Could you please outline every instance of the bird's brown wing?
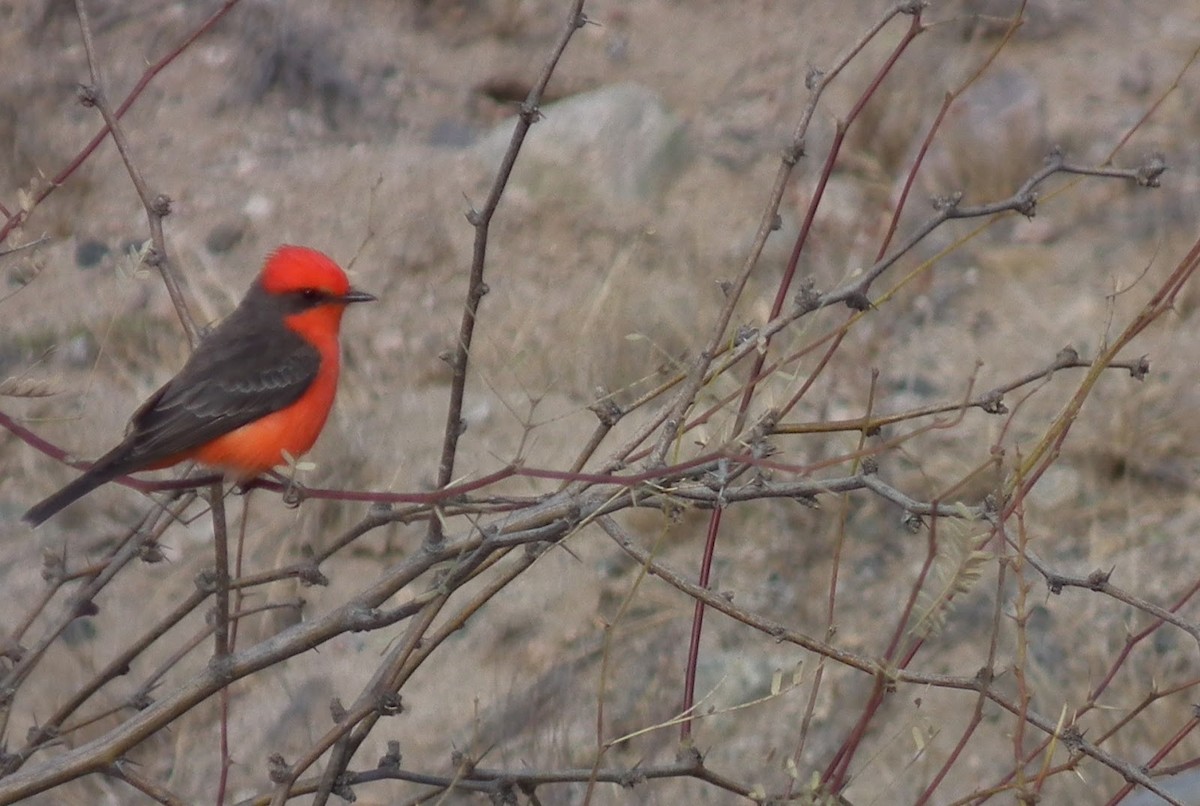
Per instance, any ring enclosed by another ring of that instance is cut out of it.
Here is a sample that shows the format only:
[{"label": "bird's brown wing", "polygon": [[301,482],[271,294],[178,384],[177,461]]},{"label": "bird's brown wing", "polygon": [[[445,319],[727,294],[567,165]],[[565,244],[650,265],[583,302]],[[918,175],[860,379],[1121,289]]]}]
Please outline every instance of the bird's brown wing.
[{"label": "bird's brown wing", "polygon": [[247,329],[227,320],[207,337],[198,347],[182,370],[133,414],[125,442],[130,448],[120,463],[128,468],[143,467],[188,451],[287,406],[299,399],[315,379],[322,359],[316,349],[286,327]]}]

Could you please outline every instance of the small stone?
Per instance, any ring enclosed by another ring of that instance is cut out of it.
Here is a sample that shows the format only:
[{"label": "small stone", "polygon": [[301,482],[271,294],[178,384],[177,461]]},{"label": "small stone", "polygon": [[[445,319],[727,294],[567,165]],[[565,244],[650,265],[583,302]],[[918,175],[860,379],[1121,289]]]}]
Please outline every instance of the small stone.
[{"label": "small stone", "polygon": [[[576,95],[541,107],[542,118],[532,126],[510,182],[526,194],[558,204],[581,198],[602,200],[623,208],[631,201],[658,203],[692,157],[685,125],[656,92],[638,84],[622,83]],[[496,127],[473,147],[476,154],[490,167],[499,163],[512,138],[513,122],[509,119]]]},{"label": "small stone", "polygon": [[478,136],[474,128],[464,122],[450,119],[442,119],[435,124],[429,138],[429,143],[437,147],[457,149],[465,148],[473,144]]},{"label": "small stone", "polygon": [[109,246],[98,239],[87,239],[78,243],[75,256],[78,267],[84,269],[90,269],[99,265],[110,252]]},{"label": "small stone", "polygon": [[95,343],[91,337],[85,334],[80,334],[66,342],[60,349],[60,355],[67,365],[76,368],[87,368],[94,362],[97,351]]},{"label": "small stone", "polygon": [[205,239],[205,245],[208,251],[213,254],[222,254],[230,251],[241,241],[245,234],[245,223],[241,221],[228,221],[216,225],[210,230]]},{"label": "small stone", "polygon": [[243,211],[251,220],[261,220],[266,218],[272,214],[275,206],[271,199],[264,195],[260,194],[255,194],[248,199],[243,207]]}]

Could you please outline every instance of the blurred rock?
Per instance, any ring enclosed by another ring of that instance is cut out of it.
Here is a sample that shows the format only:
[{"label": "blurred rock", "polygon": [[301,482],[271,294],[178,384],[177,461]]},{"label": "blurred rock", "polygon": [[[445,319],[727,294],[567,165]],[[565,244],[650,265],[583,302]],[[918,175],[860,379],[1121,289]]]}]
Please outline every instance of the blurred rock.
[{"label": "blurred rock", "polygon": [[[1200,803],[1200,772],[1194,769],[1172,776],[1158,776],[1154,779],[1156,784],[1164,791],[1184,803]],[[1138,787],[1124,802],[1128,806],[1164,806],[1167,802],[1158,795]]]},{"label": "blurred rock", "polygon": [[[540,200],[569,201],[593,195],[616,205],[634,201],[657,203],[689,159],[684,124],[667,109],[657,94],[639,85],[627,83],[604,88],[543,107],[543,118],[531,127],[510,182],[521,192]],[[515,124],[510,119],[485,135],[475,149],[480,159],[491,165],[497,165],[508,147]]]},{"label": "blurred rock", "polygon": [[303,109],[311,112],[332,130],[337,130],[362,112],[364,76],[354,74],[345,63],[345,41],[339,34],[338,28],[321,19],[307,19],[297,14],[283,13],[272,4],[247,4],[237,30],[243,41],[237,52],[241,54],[231,71],[237,77],[225,102],[235,105],[260,105],[269,96],[279,96],[289,109]]},{"label": "blurred rock", "polygon": [[986,74],[960,98],[950,110],[941,132],[931,147],[922,171],[929,192],[940,195],[963,191],[965,204],[973,204],[994,201],[1008,197],[1040,166],[1051,146],[1047,126],[1045,93],[1037,82],[1025,72],[1014,70],[996,70]]},{"label": "blurred rock", "polygon": [[[1028,4],[1025,9],[1019,35],[1023,39],[1043,40],[1063,35],[1070,27],[1084,19],[1090,5],[1086,0],[1042,0],[1041,2]],[[1002,36],[1010,26],[1013,17],[1021,6],[1020,0],[961,0],[957,5],[957,14],[966,17],[963,27],[963,37],[978,35],[990,38]]]},{"label": "blurred rock", "polygon": [[99,265],[110,252],[108,245],[98,239],[90,238],[79,242],[76,247],[75,258],[77,266],[83,269],[90,269]]},{"label": "blurred rock", "polygon": [[223,222],[214,226],[205,237],[205,245],[208,251],[213,254],[220,254],[230,251],[243,239],[246,229],[246,221],[238,219]]},{"label": "blurred rock", "polygon": [[477,135],[475,129],[465,122],[448,118],[441,120],[434,124],[429,140],[430,144],[438,147],[459,149],[470,146],[475,140]]},{"label": "blurred rock", "polygon": [[73,337],[59,348],[59,354],[61,358],[68,366],[78,369],[84,369],[90,367],[93,363],[98,350],[98,345],[90,334],[83,333]]}]

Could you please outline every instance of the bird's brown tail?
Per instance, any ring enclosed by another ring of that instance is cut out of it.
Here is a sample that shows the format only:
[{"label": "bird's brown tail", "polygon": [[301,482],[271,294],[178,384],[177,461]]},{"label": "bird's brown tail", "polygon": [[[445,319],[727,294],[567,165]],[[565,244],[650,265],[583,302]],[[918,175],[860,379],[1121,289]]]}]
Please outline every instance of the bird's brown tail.
[{"label": "bird's brown tail", "polygon": [[97,465],[64,487],[32,507],[21,518],[33,527],[36,527],[73,502],[89,493],[99,486],[122,474],[121,469],[116,467],[105,467],[98,463]]}]

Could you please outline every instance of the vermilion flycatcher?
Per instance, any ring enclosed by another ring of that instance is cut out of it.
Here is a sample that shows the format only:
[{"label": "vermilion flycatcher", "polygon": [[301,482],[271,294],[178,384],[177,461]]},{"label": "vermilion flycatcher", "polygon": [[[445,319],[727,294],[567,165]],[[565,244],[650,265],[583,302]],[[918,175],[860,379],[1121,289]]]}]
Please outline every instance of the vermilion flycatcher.
[{"label": "vermilion flycatcher", "polygon": [[326,255],[304,247],[282,246],[269,256],[261,272],[236,310],[201,340],[182,370],[135,411],[124,440],[92,465],[83,475],[30,509],[22,518],[34,527],[105,482],[132,472],[167,467],[186,460],[195,460],[245,482],[283,463],[285,452],[296,458],[310,449],[323,428],[335,397],[340,365],[339,326],[347,304],[374,300],[375,296],[352,288],[344,272]]}]

